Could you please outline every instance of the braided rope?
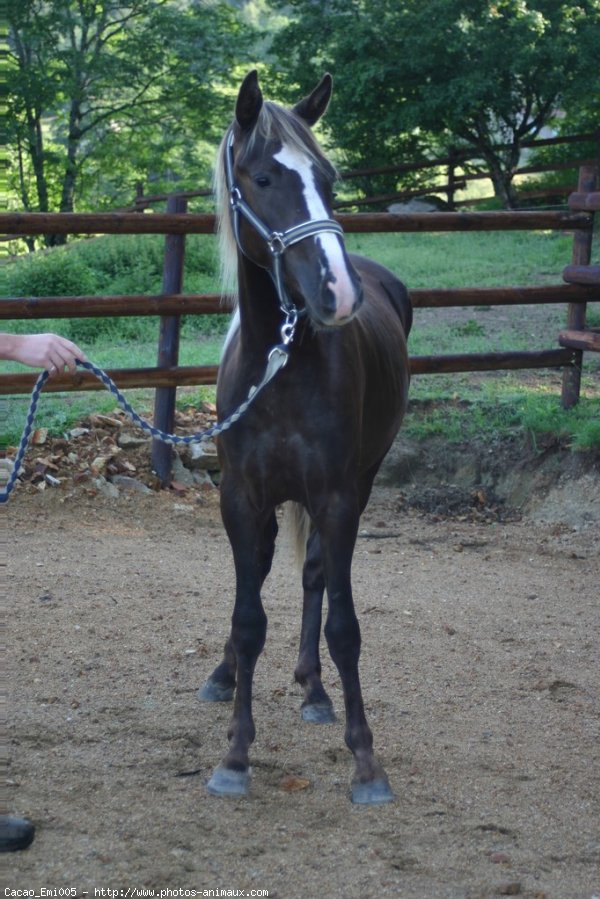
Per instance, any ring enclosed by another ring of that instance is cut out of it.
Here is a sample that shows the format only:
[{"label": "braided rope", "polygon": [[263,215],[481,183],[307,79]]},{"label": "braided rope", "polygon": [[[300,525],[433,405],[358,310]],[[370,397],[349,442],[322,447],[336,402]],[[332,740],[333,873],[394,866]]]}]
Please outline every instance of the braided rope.
[{"label": "braided rope", "polygon": [[[289,350],[282,344],[274,347],[270,352],[264,376],[257,386],[251,387],[247,398],[234,412],[221,422],[202,431],[188,436],[180,436],[167,433],[155,427],[139,416],[107,373],[92,363],[76,360],[77,365],[86,369],[96,376],[114,396],[121,407],[132,421],[154,438],[171,445],[200,443],[210,438],[217,436],[232,427],[244,414],[261,391],[287,363]],[[12,469],[5,486],[0,491],[0,504],[7,502],[19,476],[22,462],[30,440],[40,395],[49,374],[47,370],[40,374],[33,389],[26,421]]]},{"label": "braided rope", "polygon": [[30,439],[40,395],[44,385],[49,376],[49,371],[44,371],[39,376],[34,386],[25,425],[10,475],[5,486],[0,492],[0,503],[7,502],[18,478],[22,462]]}]

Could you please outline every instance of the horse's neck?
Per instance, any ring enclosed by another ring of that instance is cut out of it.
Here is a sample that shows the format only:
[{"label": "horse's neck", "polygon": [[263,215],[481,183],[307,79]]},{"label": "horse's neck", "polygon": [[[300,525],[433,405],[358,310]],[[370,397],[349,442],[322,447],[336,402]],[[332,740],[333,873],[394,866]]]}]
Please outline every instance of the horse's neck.
[{"label": "horse's neck", "polygon": [[280,331],[283,320],[283,316],[274,283],[268,272],[242,257],[238,269],[238,300],[241,334],[245,344],[251,349],[260,352],[270,348],[281,341]]}]

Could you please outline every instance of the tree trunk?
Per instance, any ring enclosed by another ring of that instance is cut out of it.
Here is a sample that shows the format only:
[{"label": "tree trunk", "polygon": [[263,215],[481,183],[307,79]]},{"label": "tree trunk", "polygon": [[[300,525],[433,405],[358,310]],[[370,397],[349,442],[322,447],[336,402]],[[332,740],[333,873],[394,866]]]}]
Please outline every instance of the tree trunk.
[{"label": "tree trunk", "polygon": [[[61,198],[59,211],[69,213],[74,212],[74,193],[77,174],[77,157],[82,134],[80,126],[81,120],[81,108],[78,100],[72,99],[69,120],[69,129],[67,143],[67,154],[62,186]],[[55,243],[66,243],[66,235],[54,235]]]},{"label": "tree trunk", "polygon": [[494,189],[494,194],[501,202],[505,209],[516,209],[518,206],[518,197],[513,183],[514,171],[516,164],[511,164],[515,153],[511,151],[511,159],[508,163],[503,165],[502,160],[495,154],[489,152],[484,154]]},{"label": "tree trunk", "polygon": [[34,172],[39,212],[49,212],[47,181],[46,183],[44,168],[44,159],[43,140],[41,122],[40,118],[29,117],[28,122],[28,131],[29,151]]},{"label": "tree trunk", "polygon": [[[30,201],[25,178],[25,169],[23,157],[23,147],[20,135],[17,140],[18,167],[19,175],[19,191],[24,209],[30,211]],[[23,239],[30,253],[35,251],[35,240],[32,236],[24,235]]]},{"label": "tree trunk", "polygon": [[68,138],[67,149],[67,155],[63,180],[60,207],[60,212],[74,212],[74,192],[77,173],[77,159],[80,137],[76,130],[70,129]]}]

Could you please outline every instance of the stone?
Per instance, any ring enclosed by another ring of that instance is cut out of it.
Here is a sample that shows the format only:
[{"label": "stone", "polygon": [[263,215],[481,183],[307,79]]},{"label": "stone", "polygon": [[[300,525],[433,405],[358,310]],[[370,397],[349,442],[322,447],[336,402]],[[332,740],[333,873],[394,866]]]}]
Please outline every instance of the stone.
[{"label": "stone", "polygon": [[209,471],[218,471],[220,467],[217,454],[217,449],[215,443],[209,439],[199,444],[189,444],[189,467],[192,469],[201,469]]},{"label": "stone", "polygon": [[129,431],[122,431],[117,438],[117,444],[124,449],[133,449],[151,443],[151,438]]},{"label": "stone", "polygon": [[134,478],[123,475],[114,475],[111,480],[114,487],[117,491],[118,496],[118,488],[147,495],[153,492],[151,489],[141,482]]}]

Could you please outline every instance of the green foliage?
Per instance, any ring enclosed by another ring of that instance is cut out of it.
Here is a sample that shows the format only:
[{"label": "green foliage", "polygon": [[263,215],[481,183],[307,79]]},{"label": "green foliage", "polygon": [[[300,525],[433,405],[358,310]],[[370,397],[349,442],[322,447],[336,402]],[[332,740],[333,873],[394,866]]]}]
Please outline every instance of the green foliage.
[{"label": "green foliage", "polygon": [[[16,297],[55,296],[157,294],[161,293],[164,250],[164,237],[157,235],[123,235],[76,241],[69,245],[22,257],[2,267],[2,294]],[[148,340],[157,333],[156,318],[144,316],[112,318],[87,318],[36,322],[38,330],[57,330],[84,346],[105,342]],[[209,293],[219,291],[215,239],[209,235],[195,235],[186,240],[185,288],[187,292]],[[224,333],[229,316],[184,316],[183,332],[210,335]],[[21,321],[12,324],[12,329],[22,333],[31,328],[30,322]]]},{"label": "green foliage", "polygon": [[236,75],[235,66],[247,57],[253,31],[230,3],[181,0],[174,4],[163,0],[98,0],[94,3],[84,0],[6,0],[9,40],[7,75],[9,103],[8,132],[11,165],[8,176],[11,205],[31,210],[99,208],[132,203],[136,181],[151,182],[155,191],[196,186],[199,175],[206,181],[215,142],[229,113],[228,86]]},{"label": "green foliage", "polygon": [[95,290],[95,281],[93,273],[78,254],[71,253],[65,248],[58,248],[52,252],[27,255],[14,264],[5,266],[2,272],[5,292],[16,297],[30,296],[35,297],[92,294]]},{"label": "green foliage", "polygon": [[290,9],[291,22],[275,36],[273,48],[278,58],[282,82],[289,81],[289,90],[308,90],[325,69],[334,74],[337,96],[327,116],[334,143],[354,166],[371,167],[413,158],[418,149],[424,156],[436,147],[466,147],[486,163],[497,195],[506,206],[515,202],[511,184],[522,140],[536,136],[566,98],[575,107],[598,83],[598,67],[589,53],[580,53],[580,45],[596,46],[600,15],[600,0],[582,0],[576,5],[554,0],[425,0],[421,2],[389,0],[327,0],[321,4],[308,0],[270,0],[275,9]]}]

